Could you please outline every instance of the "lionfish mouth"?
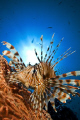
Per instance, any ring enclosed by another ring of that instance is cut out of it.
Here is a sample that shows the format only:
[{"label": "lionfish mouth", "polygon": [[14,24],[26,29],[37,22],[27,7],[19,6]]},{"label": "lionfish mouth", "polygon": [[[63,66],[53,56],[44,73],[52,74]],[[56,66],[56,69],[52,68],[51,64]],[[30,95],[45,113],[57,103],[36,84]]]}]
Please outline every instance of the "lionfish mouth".
[{"label": "lionfish mouth", "polygon": [[[53,33],[52,38],[49,47],[48,47],[45,55],[43,59],[43,34],[40,39],[41,39],[41,58],[39,58],[38,54],[35,48],[35,53],[37,58],[39,62],[39,64],[36,64],[33,66],[29,64],[28,66],[25,65],[22,59],[19,55],[19,54],[14,47],[14,46],[7,42],[3,41],[3,45],[7,45],[5,46],[11,51],[6,50],[2,52],[4,56],[5,55],[8,56],[11,60],[9,63],[9,64],[11,67],[12,71],[9,75],[9,82],[21,82],[28,88],[30,88],[34,90],[35,91],[31,94],[29,99],[31,103],[31,105],[36,112],[40,111],[40,116],[42,112],[43,111],[43,107],[45,107],[46,112],[48,108],[48,102],[50,101],[55,111],[57,111],[55,105],[55,98],[56,98],[65,104],[67,99],[71,99],[70,94],[74,95],[73,96],[77,94],[79,97],[80,95],[80,93],[74,91],[79,90],[80,90],[80,80],[74,79],[65,79],[66,77],[73,76],[80,76],[80,71],[73,71],[59,75],[56,75],[56,71],[54,69],[55,66],[61,61],[65,58],[74,53],[76,51],[71,52],[70,50],[71,48],[68,49],[61,55],[56,59],[53,61],[54,56],[56,53],[63,39],[64,38],[62,38],[57,46],[53,50],[54,35]],[[52,64],[53,63],[55,64]]]}]

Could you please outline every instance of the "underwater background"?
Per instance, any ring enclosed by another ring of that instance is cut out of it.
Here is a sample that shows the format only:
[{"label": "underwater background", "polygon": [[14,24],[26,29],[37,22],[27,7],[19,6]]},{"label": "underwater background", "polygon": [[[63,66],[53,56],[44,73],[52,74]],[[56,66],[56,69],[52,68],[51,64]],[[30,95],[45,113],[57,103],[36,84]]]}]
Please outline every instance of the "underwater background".
[{"label": "underwater background", "polygon": [[[54,37],[54,41],[53,48],[57,47],[56,46],[63,37],[64,37],[64,40],[62,41],[60,46],[55,56],[55,60],[58,57],[70,47],[72,51],[76,50],[76,52],[65,59],[58,64],[55,68],[55,69],[57,72],[57,74],[60,74],[72,71],[79,70],[80,70],[80,0],[0,0],[0,54],[7,48],[1,44],[2,41],[6,41],[9,42],[16,48],[20,55],[26,65],[30,62],[32,64],[36,64],[34,63],[38,62],[36,57],[34,53],[34,49],[35,47],[40,57],[40,48],[41,50],[40,41],[41,43],[40,38],[42,34],[43,36],[43,47],[44,55],[51,40],[53,33],[55,33]],[[76,115],[78,118],[78,120],[80,120],[80,99],[77,95],[76,97],[72,97],[72,100],[67,101],[67,103],[63,105],[69,107]],[[74,77],[72,78],[80,79],[80,77]],[[9,62],[9,60],[6,56],[7,61]]]}]

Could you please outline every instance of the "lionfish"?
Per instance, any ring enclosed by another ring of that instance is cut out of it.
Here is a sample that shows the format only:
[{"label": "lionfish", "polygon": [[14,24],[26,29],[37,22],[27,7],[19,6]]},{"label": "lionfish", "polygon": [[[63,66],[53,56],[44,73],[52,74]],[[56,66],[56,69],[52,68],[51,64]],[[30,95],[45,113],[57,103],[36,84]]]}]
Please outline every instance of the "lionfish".
[{"label": "lionfish", "polygon": [[57,111],[55,105],[55,98],[56,98],[63,103],[67,103],[66,102],[67,99],[71,99],[70,95],[71,93],[74,97],[77,93],[78,96],[80,96],[80,93],[76,92],[76,90],[80,90],[79,85],[80,87],[80,80],[74,79],[65,79],[66,77],[73,76],[80,76],[80,71],[74,71],[66,73],[60,75],[56,75],[56,71],[54,69],[55,66],[61,61],[65,58],[69,56],[70,55],[76,51],[71,52],[70,50],[71,48],[68,49],[60,56],[53,62],[55,64],[52,64],[52,59],[53,61],[54,56],[58,49],[63,39],[63,37],[58,44],[55,48],[56,49],[51,48],[53,47],[54,39],[54,35],[53,33],[51,41],[44,57],[43,59],[43,35],[40,37],[41,41],[41,58],[39,58],[38,54],[35,48],[35,53],[37,58],[39,62],[37,65],[37,63],[34,65],[29,64],[26,66],[23,61],[19,54],[14,47],[14,46],[7,42],[3,41],[3,45],[7,45],[5,46],[11,51],[5,50],[2,52],[4,57],[4,55],[5,55],[11,59],[11,61],[9,63],[12,69],[12,71],[9,75],[9,82],[20,82],[25,85],[27,89],[30,88],[31,88],[34,90],[32,94],[31,94],[29,99],[31,103],[32,108],[37,112],[40,111],[40,115],[43,111],[43,107],[45,107],[46,112],[48,109],[48,104],[49,100],[51,104],[52,105],[54,110]]}]

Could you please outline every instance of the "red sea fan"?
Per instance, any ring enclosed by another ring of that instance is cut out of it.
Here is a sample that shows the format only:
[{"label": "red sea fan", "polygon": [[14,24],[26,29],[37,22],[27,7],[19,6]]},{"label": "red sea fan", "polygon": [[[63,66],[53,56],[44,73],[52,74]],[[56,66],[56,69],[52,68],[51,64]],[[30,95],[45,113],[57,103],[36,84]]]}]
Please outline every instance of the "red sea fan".
[{"label": "red sea fan", "polygon": [[[0,54],[0,120],[40,120],[38,113],[36,117],[36,115],[34,111],[34,109],[33,111],[30,105],[29,96],[30,98],[31,93],[21,86],[19,86],[16,82],[14,83],[8,83],[9,79],[8,78],[6,79],[7,74],[9,76],[11,73],[10,67],[5,59],[6,58],[3,58]],[[46,115],[45,117],[46,112],[44,110],[44,113],[42,115],[42,119],[43,119],[47,120]],[[48,118],[50,119],[50,117],[48,114]]]},{"label": "red sea fan", "polygon": [[[64,53],[55,60],[54,59],[54,64],[51,63],[54,57],[54,56],[58,49],[63,38],[61,40],[54,50],[52,50],[52,46],[54,41],[53,36],[54,38],[54,34],[53,33],[52,39],[46,53],[44,59],[43,56],[43,34],[40,39],[41,39],[42,44],[41,42],[41,60],[39,57],[35,48],[35,53],[39,62],[39,64],[35,64],[34,66],[30,65],[26,66],[23,61],[19,54],[14,47],[10,43],[3,41],[3,43],[10,51],[7,50],[3,51],[3,55],[5,55],[12,59],[11,60],[9,64],[11,66],[12,72],[8,75],[5,77],[9,79],[9,82],[13,82],[17,83],[20,82],[24,84],[27,88],[31,88],[35,90],[34,91],[30,96],[29,99],[32,107],[35,111],[36,112],[40,111],[40,117],[43,111],[43,108],[44,106],[47,112],[48,102],[49,101],[50,101],[55,111],[56,111],[55,104],[55,98],[56,98],[65,104],[67,99],[71,99],[70,94],[75,95],[77,94],[79,97],[80,95],[78,92],[74,92],[78,89],[80,89],[79,87],[80,85],[80,80],[72,79],[60,79],[62,78],[70,76],[78,76],[80,75],[80,71],[74,71],[62,74],[57,76],[55,73],[54,68],[58,63],[68,56],[75,52],[76,51],[71,52],[70,49],[72,48],[67,49]],[[49,51],[49,56],[48,56],[47,52],[48,53]]]}]

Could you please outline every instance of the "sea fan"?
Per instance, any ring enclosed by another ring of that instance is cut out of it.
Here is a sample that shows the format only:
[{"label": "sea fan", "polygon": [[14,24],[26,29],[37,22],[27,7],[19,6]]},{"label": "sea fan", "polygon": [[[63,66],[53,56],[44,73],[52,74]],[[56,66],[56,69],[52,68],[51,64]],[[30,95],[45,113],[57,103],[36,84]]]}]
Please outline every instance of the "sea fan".
[{"label": "sea fan", "polygon": [[[19,55],[19,54],[14,47],[10,43],[3,41],[3,45],[7,45],[6,46],[10,51],[7,50],[3,51],[3,55],[5,55],[12,59],[11,60],[9,63],[10,67],[11,65],[11,71],[12,71],[8,76],[7,74],[6,79],[9,79],[9,82],[15,82],[19,83],[20,82],[26,86],[27,88],[31,88],[35,91],[30,95],[29,101],[30,100],[32,108],[36,111],[35,112],[41,111],[40,112],[40,116],[43,111],[43,107],[45,107],[46,112],[48,108],[48,102],[50,101],[55,111],[56,111],[55,104],[55,98],[56,98],[65,104],[67,99],[71,99],[70,95],[71,93],[74,97],[77,94],[79,97],[80,95],[78,92],[74,92],[78,89],[80,89],[79,87],[80,85],[80,80],[74,79],[60,79],[70,76],[78,76],[80,75],[80,71],[74,71],[66,73],[60,75],[56,75],[56,71],[54,69],[55,66],[61,61],[68,56],[75,52],[76,51],[71,52],[70,50],[71,48],[68,49],[60,56],[54,61],[54,64],[51,63],[54,57],[54,56],[58,49],[63,38],[61,40],[54,50],[52,48],[54,40],[54,38],[53,40],[54,35],[53,33],[52,39],[44,57],[43,59],[43,34],[40,39],[41,39],[41,60],[38,55],[35,48],[35,53],[37,58],[39,62],[39,64],[37,64],[33,65],[33,66],[29,64],[28,66],[25,65],[22,59]],[[48,54],[49,51],[49,56]]]},{"label": "sea fan", "polygon": [[[31,92],[26,89],[23,85],[22,86],[20,82],[18,85],[15,81],[15,83],[10,82],[8,85],[8,79],[6,79],[6,75],[10,73],[10,68],[6,59],[0,55],[0,120],[41,120],[40,116],[38,113],[37,116],[36,116],[35,112],[30,105],[29,96],[30,98]],[[43,119],[47,120],[46,111],[43,110],[42,116],[41,116],[43,120],[45,120]],[[50,114],[49,116],[48,114],[48,119],[52,120],[51,119]]]}]

